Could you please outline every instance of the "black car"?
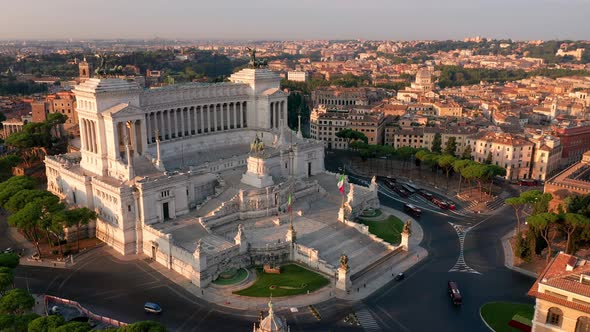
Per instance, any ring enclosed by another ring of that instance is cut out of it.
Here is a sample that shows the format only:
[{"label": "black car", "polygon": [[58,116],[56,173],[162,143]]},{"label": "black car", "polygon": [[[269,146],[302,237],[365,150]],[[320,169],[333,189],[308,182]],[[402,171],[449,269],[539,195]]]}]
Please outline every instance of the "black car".
[{"label": "black car", "polygon": [[409,193],[405,190],[399,186],[394,186],[393,189],[397,194],[404,198],[405,198],[409,197]]},{"label": "black car", "polygon": [[405,277],[404,273],[402,272],[400,273],[398,273],[394,278],[395,281],[400,281],[404,279]]},{"label": "black car", "polygon": [[415,217],[420,217],[420,216],[422,212],[419,208],[411,204],[405,204],[404,207],[404,211]]}]

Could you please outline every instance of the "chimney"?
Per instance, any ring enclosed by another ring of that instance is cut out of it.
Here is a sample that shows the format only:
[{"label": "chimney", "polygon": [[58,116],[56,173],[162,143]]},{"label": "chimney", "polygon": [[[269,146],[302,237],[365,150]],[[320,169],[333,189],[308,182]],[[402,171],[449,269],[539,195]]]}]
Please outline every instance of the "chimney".
[{"label": "chimney", "polygon": [[574,256],[572,256],[568,259],[566,267],[566,271],[573,271],[573,270],[575,267],[577,262],[577,258]]}]

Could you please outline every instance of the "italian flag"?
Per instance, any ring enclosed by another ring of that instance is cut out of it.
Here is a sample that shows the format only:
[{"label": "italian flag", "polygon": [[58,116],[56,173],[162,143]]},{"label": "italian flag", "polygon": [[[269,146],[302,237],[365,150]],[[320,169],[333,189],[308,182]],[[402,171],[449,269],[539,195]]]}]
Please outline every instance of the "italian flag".
[{"label": "italian flag", "polygon": [[341,194],[344,195],[344,187],[345,177],[343,173],[340,177],[338,184],[338,188]]},{"label": "italian flag", "polygon": [[292,202],[292,194],[289,194],[288,199],[288,212],[291,212]]}]

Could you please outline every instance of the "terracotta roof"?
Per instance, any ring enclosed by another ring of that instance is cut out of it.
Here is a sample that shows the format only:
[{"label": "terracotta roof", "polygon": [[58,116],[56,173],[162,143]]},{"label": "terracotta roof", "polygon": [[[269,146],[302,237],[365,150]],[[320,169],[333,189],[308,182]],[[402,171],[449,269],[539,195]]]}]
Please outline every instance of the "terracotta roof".
[{"label": "terracotta roof", "polygon": [[[588,313],[590,313],[590,305],[572,302],[546,293],[538,292],[540,284],[549,286],[572,293],[587,297],[590,297],[590,281],[584,278],[590,277],[590,262],[564,253],[559,253],[547,266],[543,272],[539,276],[529,291],[528,295]],[[567,270],[568,265],[573,266],[573,269]]]}]

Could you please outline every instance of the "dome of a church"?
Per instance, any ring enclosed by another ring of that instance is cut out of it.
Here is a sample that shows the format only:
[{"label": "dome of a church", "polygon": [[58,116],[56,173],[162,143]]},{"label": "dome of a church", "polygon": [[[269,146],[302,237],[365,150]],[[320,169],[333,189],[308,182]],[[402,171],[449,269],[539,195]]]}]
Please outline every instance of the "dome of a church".
[{"label": "dome of a church", "polygon": [[419,70],[416,75],[416,80],[423,79],[431,79],[431,74],[427,69],[423,68]]},{"label": "dome of a church", "polygon": [[257,331],[264,332],[282,332],[286,331],[284,323],[282,319],[274,314],[273,305],[271,300],[268,305],[269,307],[269,311],[268,316],[263,319],[260,323],[259,327]]}]

